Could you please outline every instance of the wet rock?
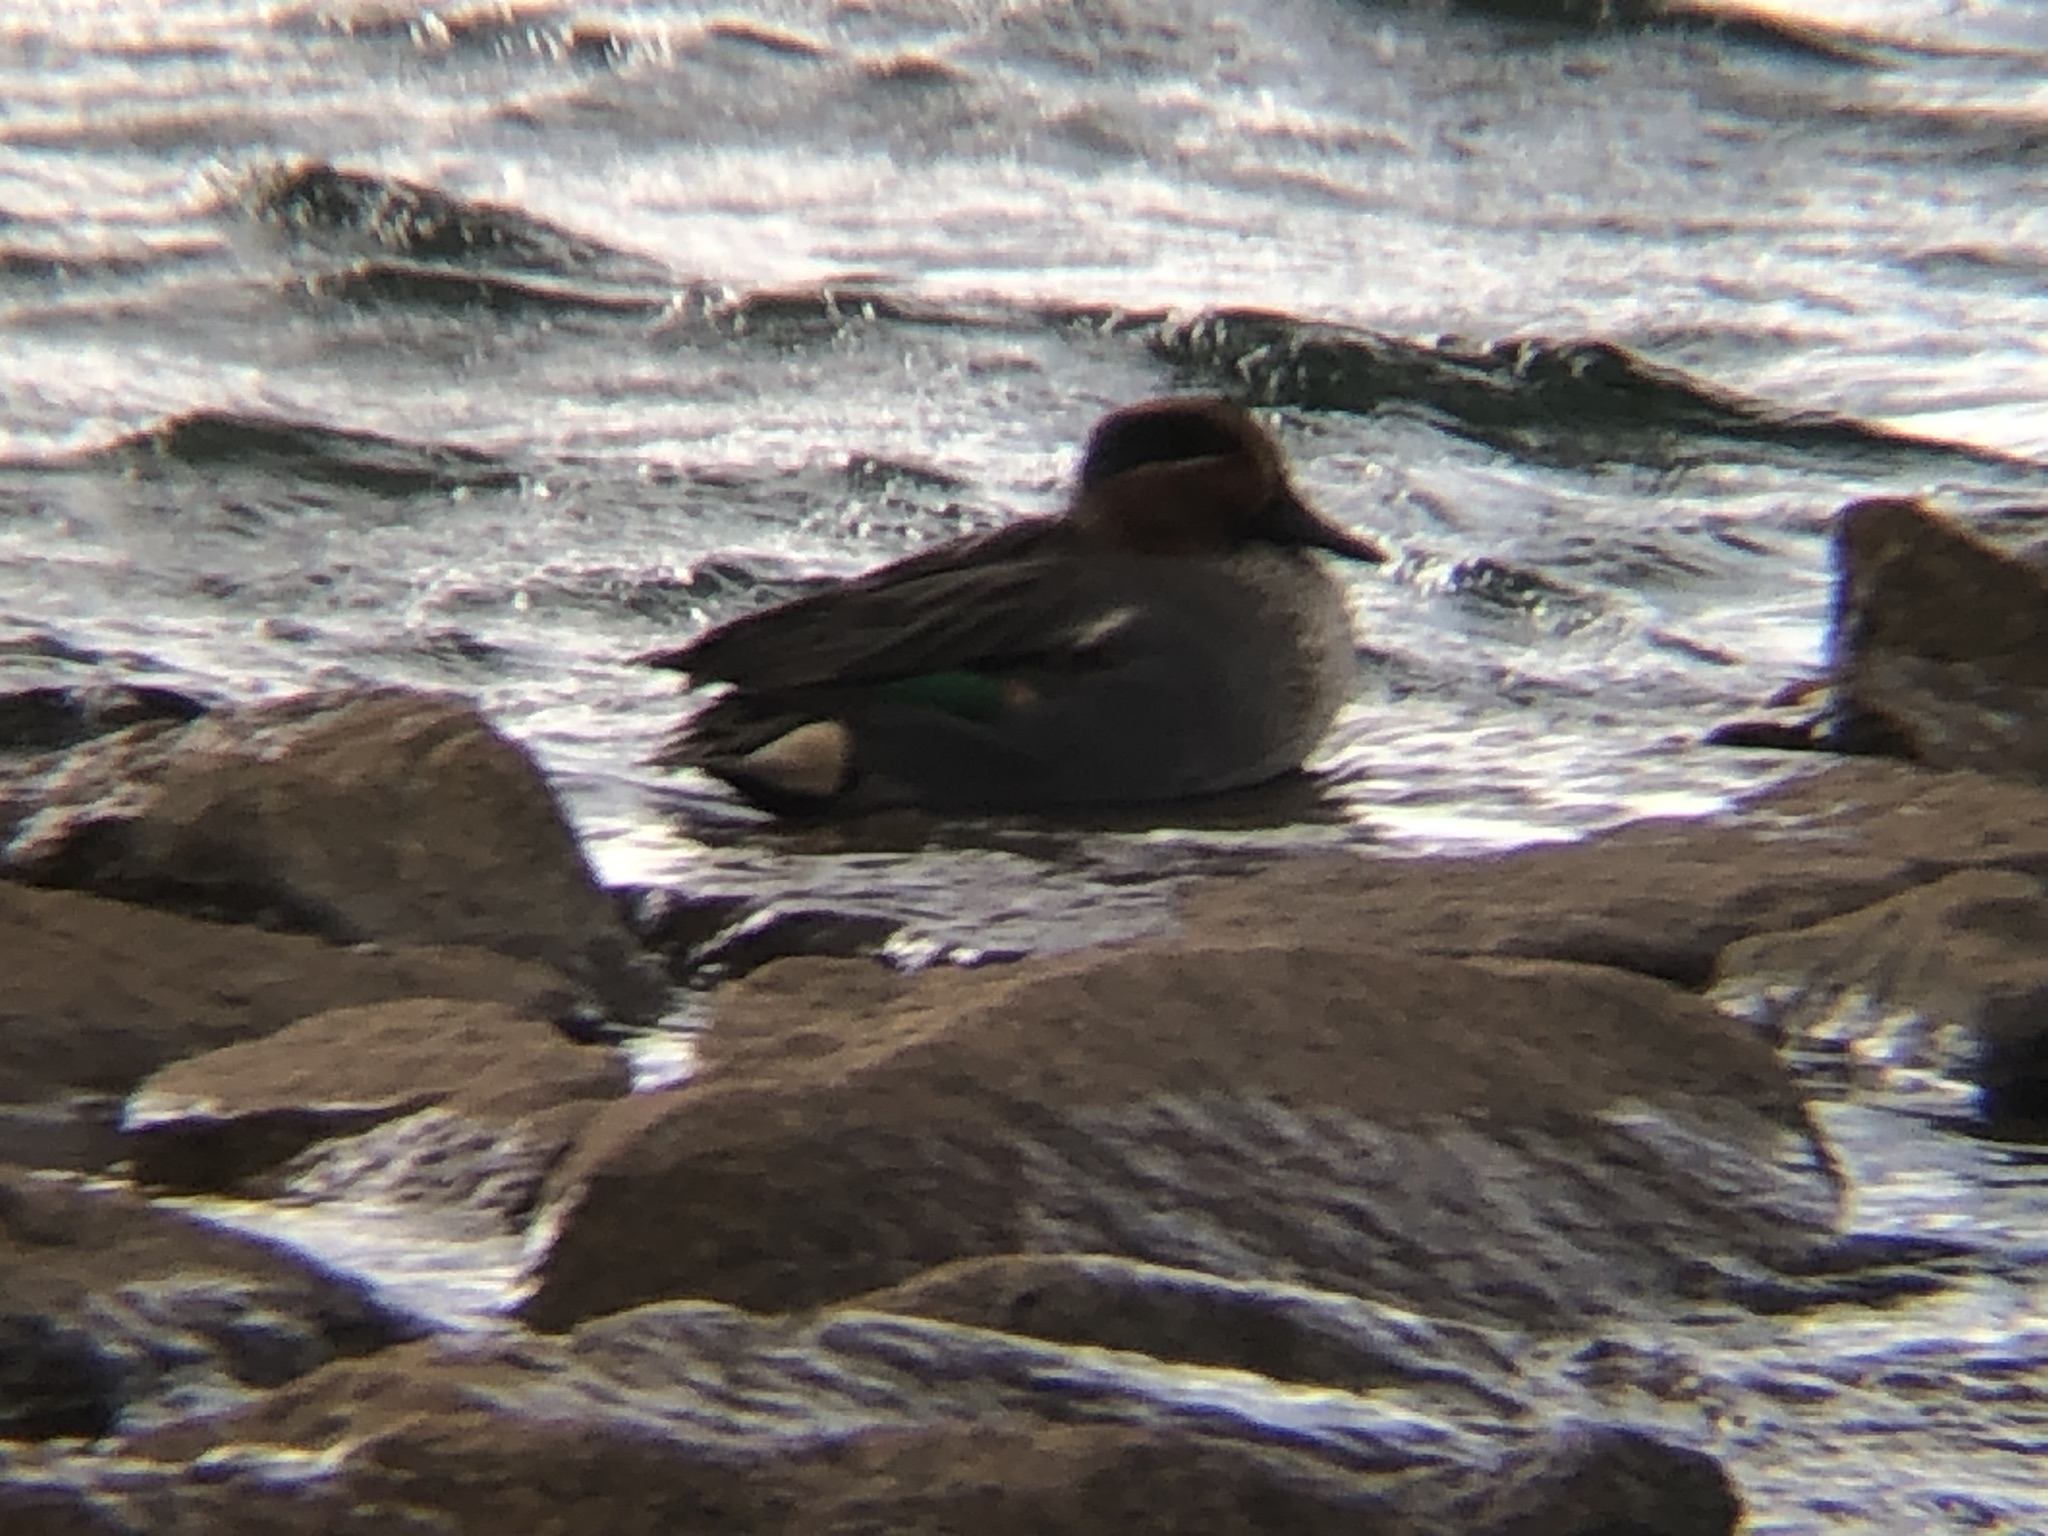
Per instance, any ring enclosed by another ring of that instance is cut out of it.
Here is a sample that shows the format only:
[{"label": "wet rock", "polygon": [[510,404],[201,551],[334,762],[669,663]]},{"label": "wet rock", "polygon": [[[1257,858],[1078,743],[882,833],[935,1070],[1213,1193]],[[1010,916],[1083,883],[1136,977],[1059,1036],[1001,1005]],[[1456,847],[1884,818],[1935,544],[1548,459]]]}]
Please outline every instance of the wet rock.
[{"label": "wet rock", "polygon": [[85,1330],[39,1313],[0,1313],[0,1440],[31,1440],[58,1437],[95,1439],[111,1430],[117,1414],[123,1374],[118,1361]]},{"label": "wet rock", "polygon": [[180,1057],[266,1035],[312,1012],[421,996],[488,1000],[530,1017],[555,1018],[581,1007],[582,992],[548,967],[461,946],[346,950],[310,937],[220,925],[74,892],[40,890],[0,880],[0,1080],[0,1102],[44,1102],[74,1089],[124,1095],[149,1073]]},{"label": "wet rock", "polygon": [[1795,931],[1761,935],[1730,945],[1718,962],[1713,997],[1765,1027],[1789,1045],[1843,1049],[1862,1070],[1877,1077],[1931,1073],[1971,1080],[1981,1087],[1983,1112],[1996,1119],[2048,1120],[2048,890],[2039,879],[2008,870],[1962,872],[1850,914]]},{"label": "wet rock", "polygon": [[84,889],[208,917],[312,933],[339,943],[463,944],[548,964],[587,987],[618,1017],[643,1022],[657,1014],[666,988],[593,879],[535,763],[463,702],[448,697],[389,689],[301,698],[219,712],[179,728],[140,726],[31,764],[0,786],[0,868],[20,881]]},{"label": "wet rock", "polygon": [[1877,733],[1898,743],[1900,754],[1935,767],[1962,768],[2048,780],[2048,564],[2020,559],[1921,502],[1881,498],[1851,504],[1839,514],[1835,536],[1837,582],[1830,640],[1837,729]]},{"label": "wet rock", "polygon": [[119,1131],[121,1100],[114,1095],[60,1092],[39,1103],[8,1103],[0,1096],[0,1164],[86,1172],[106,1170],[126,1158]]},{"label": "wet rock", "polygon": [[313,1143],[353,1133],[439,1105],[472,1119],[511,1120],[560,1102],[619,1097],[630,1087],[624,1059],[606,1047],[574,1045],[549,1024],[495,1003],[419,998],[315,1014],[268,1036],[174,1063],[146,1080],[129,1101],[123,1124],[139,1181],[185,1189],[223,1190],[283,1162]]},{"label": "wet rock", "polygon": [[251,1390],[275,1387],[340,1356],[362,1354],[419,1334],[418,1323],[373,1301],[363,1287],[275,1247],[237,1236],[108,1186],[0,1168],[0,1296],[7,1298],[0,1322],[0,1434],[10,1437],[99,1435],[118,1425],[238,1402]]},{"label": "wet rock", "polygon": [[1252,1372],[1271,1379],[1357,1391],[1387,1385],[1432,1383],[1481,1399],[1498,1398],[1498,1380],[1514,1370],[1510,1337],[1436,1321],[1348,1296],[1270,1283],[1230,1282],[1211,1275],[1091,1254],[1045,1254],[961,1260],[854,1301],[855,1308],[904,1314],[1052,1341],[1142,1353],[1167,1361]]},{"label": "wet rock", "polygon": [[10,1532],[19,1532],[23,1536],[133,1536],[133,1528],[102,1500],[64,1481],[40,1478],[8,1464],[13,1459],[5,1446],[0,1446],[0,1520]]},{"label": "wet rock", "polygon": [[36,753],[65,748],[136,724],[164,721],[183,723],[204,715],[206,706],[190,696],[168,688],[138,685],[62,686],[49,684],[0,696],[0,752]]},{"label": "wet rock", "polygon": [[880,954],[902,925],[898,920],[875,914],[850,913],[781,902],[759,903],[741,896],[693,897],[665,890],[644,890],[627,897],[628,919],[643,943],[664,957],[671,980],[702,985],[734,979],[777,959],[803,955],[853,958]]},{"label": "wet rock", "polygon": [[1577,961],[1640,972],[1696,989],[1708,985],[1722,949],[1750,935],[1800,928],[1866,907],[1955,871],[1997,867],[2048,877],[2048,791],[1968,773],[1938,774],[1906,765],[1871,761],[1840,764],[1781,786],[1722,816],[1698,819],[1649,819],[1576,843],[1470,858],[1417,860],[1320,859],[1295,861],[1195,889],[1187,904],[1188,922],[1198,931],[1223,936],[1269,932],[1278,922],[1303,939],[1344,941],[1355,935],[1431,953],[1512,955]]},{"label": "wet rock", "polygon": [[[360,1224],[365,1208],[401,1215],[409,1230],[399,1239],[417,1248],[443,1238],[466,1241],[524,1234],[535,1212],[546,1180],[587,1127],[602,1101],[582,1098],[506,1119],[434,1107],[358,1134],[316,1144],[252,1185],[251,1192],[302,1209],[326,1205],[340,1206],[345,1219]],[[517,1285],[517,1275],[507,1277],[507,1289]]]},{"label": "wet rock", "polygon": [[701,1296],[772,1311],[821,1304],[898,1282],[949,1260],[1006,1253],[1099,1252],[1241,1280],[1276,1279],[1476,1320],[1549,1327],[1668,1301],[1673,1272],[1701,1252],[1734,1251],[1760,1261],[1806,1246],[1831,1223],[1835,1190],[1816,1160],[1800,1100],[1765,1043],[1703,1003],[1650,980],[1588,967],[1425,958],[1353,945],[1190,941],[1107,950],[983,971],[899,975],[862,962],[784,960],[724,993],[699,1076],[679,1089],[605,1107],[558,1176],[560,1233],[524,1315],[546,1329],[665,1296]]},{"label": "wet rock", "polygon": [[48,1459],[42,1475],[109,1502],[140,1531],[340,1529],[343,1511],[388,1510],[445,1531],[544,1530],[571,1508],[578,1526],[621,1536],[777,1532],[1183,1533],[1196,1531],[1564,1536],[1721,1536],[1740,1512],[1726,1478],[1708,1458],[1627,1430],[1537,1418],[1459,1423],[1414,1412],[1395,1396],[1284,1394],[1244,1377],[1227,1396],[1208,1392],[1200,1373],[916,1319],[847,1311],[809,1320],[765,1319],[707,1303],[673,1303],[602,1321],[563,1341],[494,1337],[433,1340],[329,1368],[237,1413],[129,1438],[106,1460],[74,1454]]}]

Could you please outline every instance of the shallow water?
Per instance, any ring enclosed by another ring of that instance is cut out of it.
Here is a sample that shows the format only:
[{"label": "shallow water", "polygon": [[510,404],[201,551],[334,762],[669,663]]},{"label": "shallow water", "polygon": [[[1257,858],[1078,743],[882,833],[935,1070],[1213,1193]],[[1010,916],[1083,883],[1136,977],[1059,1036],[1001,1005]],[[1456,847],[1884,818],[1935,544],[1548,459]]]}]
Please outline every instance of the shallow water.
[{"label": "shallow water", "polygon": [[[761,0],[756,5],[30,0],[0,23],[0,684],[145,679],[214,700],[387,680],[470,692],[553,773],[604,877],[884,915],[904,960],[1056,948],[1158,925],[1176,879],[1227,862],[1347,844],[1411,854],[1567,837],[1644,812],[1700,813],[1799,764],[1695,743],[1821,660],[1827,515],[1856,494],[1926,491],[1965,511],[2048,497],[2048,201],[2042,195],[2048,16],[2018,0],[1749,6],[1788,25],[1593,30],[1493,20],[1482,5],[994,0]],[[1105,407],[1175,387],[1226,388],[1265,405],[1311,496],[1398,552],[1381,570],[1347,573],[1360,639],[1360,687],[1322,752],[1323,800],[1195,828],[952,827],[907,847],[834,845],[772,833],[708,783],[640,765],[683,706],[634,656],[757,603],[964,531],[1055,508],[1079,438]],[[2017,1259],[2048,1230],[2029,1171],[1942,1131],[1883,1140],[1864,1212],[1987,1233],[2002,1279],[1800,1334],[1799,1359],[1916,1358],[1922,1329],[2015,1340],[2014,1378],[2039,1389],[2041,1290]],[[1789,1422],[1733,1449],[1765,1530],[2030,1528],[2048,1521],[2006,1462],[2028,1437],[2017,1397],[1948,1429],[1884,1441],[1899,1492],[1833,1510],[1801,1481],[1838,1453]],[[1974,1368],[1958,1344],[1934,1375],[1965,1396]],[[1727,1367],[1744,1413],[1779,1400]]]}]

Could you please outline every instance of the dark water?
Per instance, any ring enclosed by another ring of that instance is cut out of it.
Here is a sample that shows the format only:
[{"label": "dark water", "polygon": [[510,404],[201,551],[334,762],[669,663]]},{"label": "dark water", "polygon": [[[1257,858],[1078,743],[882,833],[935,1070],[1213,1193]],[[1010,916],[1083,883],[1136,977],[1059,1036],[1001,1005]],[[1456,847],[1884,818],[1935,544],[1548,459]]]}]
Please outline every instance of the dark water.
[{"label": "dark water", "polygon": [[[1573,5],[872,0],[719,6],[30,1],[0,15],[0,685],[121,679],[224,700],[376,679],[472,693],[555,774],[606,878],[771,896],[900,918],[909,953],[1057,946],[1157,923],[1175,875],[1243,855],[1351,843],[1418,852],[1568,836],[1642,812],[1708,811],[1787,765],[1693,743],[1820,659],[1827,515],[1855,494],[1926,491],[1963,510],[2048,496],[2048,13],[2020,2],[1755,6],[1741,24],[1576,26]],[[769,835],[709,785],[640,766],[676,714],[672,679],[629,662],[718,618],[965,530],[1056,507],[1080,434],[1108,406],[1180,387],[1224,388],[1267,406],[1314,500],[1398,550],[1383,570],[1353,574],[1361,685],[1323,753],[1330,804],[1303,822],[1078,834],[962,828],[937,848],[844,850]],[[2048,1529],[2026,1454],[2042,1448],[2044,1219],[2039,1165],[1865,1105],[1836,1125],[1866,1183],[1859,1221],[1933,1223],[1986,1244],[1984,1274],[1943,1299],[1743,1340],[1680,1340],[1757,1431],[1748,1442],[1694,1406],[1635,1405],[1734,1456],[1765,1530]],[[1859,1361],[1855,1396],[1776,1392],[1744,1372],[1842,1373]],[[1975,1392],[1987,1356],[2012,1391]]]}]

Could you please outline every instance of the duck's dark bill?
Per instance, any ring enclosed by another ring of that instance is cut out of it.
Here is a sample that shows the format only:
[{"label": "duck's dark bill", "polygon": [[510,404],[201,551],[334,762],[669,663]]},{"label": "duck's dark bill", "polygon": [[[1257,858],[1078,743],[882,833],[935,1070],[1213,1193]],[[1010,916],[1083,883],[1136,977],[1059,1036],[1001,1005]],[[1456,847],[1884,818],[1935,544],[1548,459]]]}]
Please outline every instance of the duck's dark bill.
[{"label": "duck's dark bill", "polygon": [[1377,542],[1337,524],[1290,493],[1273,510],[1273,527],[1281,540],[1328,551],[1343,557],[1371,564],[1384,563],[1388,554]]}]

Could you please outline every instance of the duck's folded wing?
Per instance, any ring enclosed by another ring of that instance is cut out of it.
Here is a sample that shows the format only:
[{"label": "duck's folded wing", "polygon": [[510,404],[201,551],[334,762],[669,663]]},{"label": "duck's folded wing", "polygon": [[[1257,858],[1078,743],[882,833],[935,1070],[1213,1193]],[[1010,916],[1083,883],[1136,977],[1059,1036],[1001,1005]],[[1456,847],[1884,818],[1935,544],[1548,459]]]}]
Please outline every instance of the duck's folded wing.
[{"label": "duck's folded wing", "polygon": [[1043,519],[921,554],[834,588],[719,625],[680,649],[643,658],[649,664],[687,672],[694,682],[728,681],[743,689],[769,692],[896,679],[943,671],[1015,665],[1086,646],[1099,603],[1063,524]]}]

